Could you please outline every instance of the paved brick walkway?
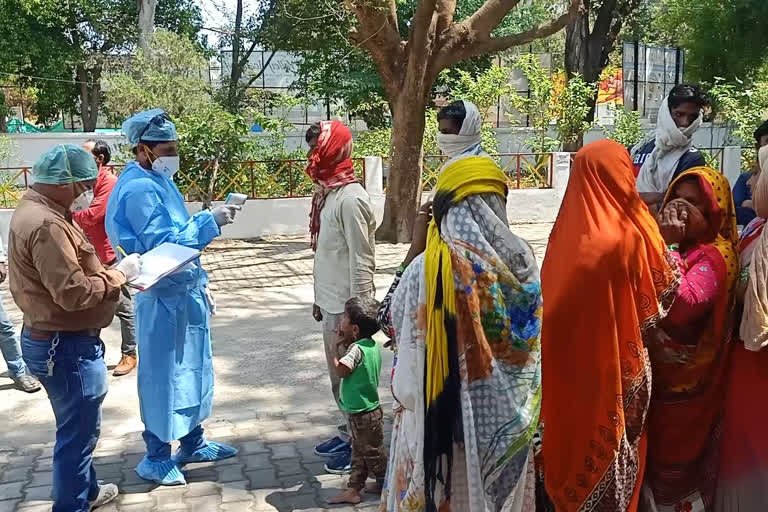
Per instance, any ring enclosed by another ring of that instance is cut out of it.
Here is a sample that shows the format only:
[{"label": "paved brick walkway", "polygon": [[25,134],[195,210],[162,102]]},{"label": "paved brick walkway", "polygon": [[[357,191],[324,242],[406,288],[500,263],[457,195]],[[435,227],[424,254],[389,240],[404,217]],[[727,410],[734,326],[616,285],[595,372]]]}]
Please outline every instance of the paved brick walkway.
[{"label": "paved brick walkway", "polygon": [[[110,377],[110,391],[105,400],[101,439],[94,455],[98,478],[119,484],[121,494],[117,501],[101,509],[106,512],[157,511],[282,511],[327,509],[372,510],[378,507],[378,496],[368,496],[361,505],[328,507],[326,500],[344,487],[346,478],[324,473],[323,460],[312,453],[314,444],[334,434],[340,418],[330,397],[320,331],[309,315],[312,296],[312,254],[304,238],[280,238],[267,241],[220,241],[205,252],[204,263],[210,274],[219,312],[213,321],[216,382],[213,416],[205,424],[207,437],[236,445],[241,452],[234,458],[216,463],[190,464],[184,469],[188,483],[185,487],[161,488],[140,479],[133,470],[144,453],[134,375],[118,378]],[[27,395],[0,384],[0,417],[4,417],[0,437],[0,511],[50,511],[51,469],[54,433],[53,418],[44,392]],[[377,246],[377,295],[383,296],[407,247],[382,244]],[[512,229],[530,241],[541,259],[551,225],[522,225]],[[116,323],[104,333],[110,367],[119,359],[119,330]],[[392,409],[386,369],[382,374],[380,393],[385,414]],[[5,292],[3,301],[12,319],[19,325],[21,316]],[[391,354],[384,352],[384,368],[391,368]],[[391,416],[386,414],[386,434],[391,431]]]}]

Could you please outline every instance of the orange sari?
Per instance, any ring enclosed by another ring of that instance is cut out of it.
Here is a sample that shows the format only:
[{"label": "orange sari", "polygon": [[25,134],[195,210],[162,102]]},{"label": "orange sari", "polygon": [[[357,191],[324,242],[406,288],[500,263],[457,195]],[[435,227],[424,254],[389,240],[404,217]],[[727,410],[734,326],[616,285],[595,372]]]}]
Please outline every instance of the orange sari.
[{"label": "orange sari", "polygon": [[710,168],[698,167],[683,172],[670,186],[665,203],[671,200],[671,192],[679,181],[695,175],[709,203],[707,215],[711,228],[708,240],[692,248],[687,252],[704,251],[716,265],[713,269],[720,284],[710,314],[702,325],[677,326],[666,321],[661,323],[658,330],[647,340],[653,369],[653,394],[648,422],[649,436],[646,481],[658,511],[694,511],[711,510],[717,478],[717,452],[724,408],[724,379],[732,326],[733,289],[739,270],[739,260],[735,249],[737,234],[734,205],[728,181],[722,174]]},{"label": "orange sari", "polygon": [[542,328],[542,447],[540,471],[551,505],[558,511],[636,511],[645,463],[645,420],[650,400],[650,367],[642,336],[665,313],[673,297],[678,280],[665,255],[665,246],[655,221],[636,191],[632,163],[626,150],[616,142],[598,141],[583,148],[575,157],[563,203],[551,235],[542,274],[544,313]]}]

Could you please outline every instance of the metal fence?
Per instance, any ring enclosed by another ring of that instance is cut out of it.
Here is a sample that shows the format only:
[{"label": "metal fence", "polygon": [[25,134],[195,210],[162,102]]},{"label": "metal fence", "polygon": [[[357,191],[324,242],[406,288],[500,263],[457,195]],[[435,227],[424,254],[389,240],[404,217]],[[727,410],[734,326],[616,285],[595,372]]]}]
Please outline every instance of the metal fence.
[{"label": "metal fence", "polygon": [[[213,200],[224,200],[229,192],[246,193],[250,199],[296,198],[312,196],[313,184],[305,172],[306,160],[276,160],[272,161],[242,161],[221,163],[213,189]],[[552,153],[510,154],[490,155],[506,174],[509,189],[540,188],[551,188],[554,160]],[[208,161],[186,166],[175,175],[174,180],[186,201],[202,201],[207,198],[213,174],[213,163]],[[33,182],[31,167],[0,168],[0,208],[14,208],[29,184]],[[435,186],[440,169],[449,158],[443,156],[430,155],[424,157],[422,179],[424,191],[430,191]],[[366,177],[365,158],[355,158],[353,162],[356,174],[364,185]],[[109,166],[116,174],[120,174],[125,166],[118,164]],[[389,159],[384,158],[385,168]]]},{"label": "metal fence", "polygon": [[[304,171],[307,164],[307,160],[277,160],[273,161],[243,161],[222,163],[218,169],[212,200],[224,200],[229,192],[246,193],[250,199],[265,199],[307,197],[313,194],[313,183]],[[186,201],[202,201],[207,198],[213,172],[213,162],[200,162],[182,169],[174,176],[174,180]],[[24,191],[32,181],[32,167],[0,168],[0,208],[12,208],[16,206]],[[363,184],[365,184],[365,158],[355,158],[353,162],[356,174]],[[118,175],[122,172],[124,165],[117,164],[108,166]]]},{"label": "metal fence", "polygon": [[[511,189],[551,188],[554,168],[554,153],[504,153],[490,155],[507,177],[507,185]],[[430,191],[434,188],[441,168],[449,159],[443,155],[428,155],[423,158],[422,175],[423,191]]]}]

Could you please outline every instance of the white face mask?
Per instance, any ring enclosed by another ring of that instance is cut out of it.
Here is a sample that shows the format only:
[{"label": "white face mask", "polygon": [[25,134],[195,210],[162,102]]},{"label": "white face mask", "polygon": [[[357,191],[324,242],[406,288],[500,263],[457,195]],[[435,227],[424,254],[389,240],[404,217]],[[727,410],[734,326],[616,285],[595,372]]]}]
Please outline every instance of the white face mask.
[{"label": "white face mask", "polygon": [[152,168],[155,172],[166,175],[171,180],[178,171],[180,167],[180,156],[165,156],[163,157],[157,157],[152,164]]},{"label": "white face mask", "polygon": [[88,189],[83,192],[75,198],[70,208],[70,212],[76,213],[84,210],[89,208],[94,199],[94,193],[92,189]]}]

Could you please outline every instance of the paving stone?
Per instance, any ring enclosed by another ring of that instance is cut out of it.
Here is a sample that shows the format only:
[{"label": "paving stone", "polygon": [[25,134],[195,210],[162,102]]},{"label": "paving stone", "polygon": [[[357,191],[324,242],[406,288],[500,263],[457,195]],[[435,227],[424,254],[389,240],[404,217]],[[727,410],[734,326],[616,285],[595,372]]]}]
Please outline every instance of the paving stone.
[{"label": "paving stone", "polygon": [[51,485],[45,485],[43,486],[28,486],[24,489],[25,497],[25,501],[38,500],[46,501],[51,500],[51,495],[52,489]]},{"label": "paving stone", "polygon": [[122,512],[147,512],[148,510],[147,504],[133,504],[131,505],[120,505],[119,510]]},{"label": "paving stone", "polygon": [[17,509],[17,504],[19,504],[20,500],[14,499],[4,500],[0,501],[0,512],[13,512]]},{"label": "paving stone", "polygon": [[293,510],[299,509],[300,510],[304,510],[310,508],[322,506],[314,494],[311,495],[301,495],[287,496],[285,499],[289,507]]},{"label": "paving stone", "polygon": [[118,504],[116,500],[109,503],[98,508],[99,512],[118,512]]},{"label": "paving stone", "polygon": [[206,481],[198,482],[194,481],[188,483],[186,487],[185,499],[193,497],[207,496],[214,495],[219,496],[219,484],[212,481]]},{"label": "paving stone", "polygon": [[221,512],[247,512],[255,509],[252,508],[253,505],[251,501],[243,501],[241,502],[223,503],[218,507]]},{"label": "paving stone", "polygon": [[7,499],[21,498],[22,496],[21,490],[24,485],[24,482],[13,482],[0,484],[0,496]]},{"label": "paving stone", "polygon": [[53,461],[52,457],[47,457],[45,458],[39,458],[35,460],[34,467],[35,471],[51,471],[52,469]]},{"label": "paving stone", "polygon": [[252,490],[251,493],[253,497],[252,505],[251,507],[254,512],[264,512],[278,510],[294,510],[289,508],[285,498],[285,494],[279,490],[271,489],[259,489],[257,490]]},{"label": "paving stone", "polygon": [[121,506],[125,505],[142,504],[150,504],[153,502],[152,497],[149,491],[135,492],[127,492],[125,488],[121,488],[120,493],[117,499],[118,502]]},{"label": "paving stone", "polygon": [[2,477],[0,479],[3,483],[22,482],[26,482],[29,478],[29,468],[15,467],[7,470],[2,473]]},{"label": "paving stone", "polygon": [[272,463],[269,458],[267,454],[257,454],[255,455],[251,455],[245,456],[243,460],[245,464],[246,470],[260,469],[264,468],[268,468],[272,466]]},{"label": "paving stone", "polygon": [[138,476],[133,468],[128,469],[123,466],[122,475],[123,475],[122,484],[127,486],[140,484],[147,483],[147,481]]},{"label": "paving stone", "polygon": [[243,465],[232,465],[230,466],[216,467],[215,470],[217,474],[217,480],[219,483],[223,483],[240,481],[244,479],[243,469]]},{"label": "paving stone", "polygon": [[159,487],[152,492],[156,508],[161,511],[172,510],[186,509],[186,506],[183,500],[185,489],[183,486],[174,486],[172,487]]},{"label": "paving stone", "polygon": [[308,463],[303,463],[302,465],[306,472],[314,476],[325,474],[325,462],[321,460],[320,461]]},{"label": "paving stone", "polygon": [[48,502],[40,500],[25,502],[19,504],[16,510],[26,512],[50,512],[52,508],[52,502]]},{"label": "paving stone", "polygon": [[252,496],[249,491],[250,483],[247,481],[241,481],[237,482],[232,482],[221,485],[222,499],[220,500],[224,503],[250,500]]},{"label": "paving stone", "polygon": [[286,459],[278,460],[274,462],[274,466],[276,467],[278,476],[280,478],[287,476],[304,474],[304,470],[301,465],[299,459],[295,458],[293,459]]},{"label": "paving stone", "polygon": [[148,493],[157,487],[156,483],[144,481],[142,479],[142,483],[131,485],[121,485],[119,489],[121,493],[130,494],[135,494]]},{"label": "paving stone", "polygon": [[115,463],[113,464],[96,465],[95,469],[98,479],[109,480],[122,479],[122,470],[124,467],[123,463]]},{"label": "paving stone", "polygon": [[250,481],[252,489],[263,489],[279,487],[281,485],[279,480],[277,479],[273,469],[261,469],[263,470],[247,471],[245,472],[246,478]]},{"label": "paving stone", "polygon": [[247,441],[240,444],[240,449],[242,454],[246,455],[262,453],[266,453],[269,451],[263,441],[257,440],[252,441]]},{"label": "paving stone", "polygon": [[218,479],[218,474],[214,467],[204,467],[190,470],[185,470],[184,474],[188,484],[192,482],[214,482]]},{"label": "paving stone", "polygon": [[44,472],[35,472],[32,474],[32,478],[29,485],[32,487],[47,485],[48,486],[52,485],[52,471],[48,471]]},{"label": "paving stone", "polygon": [[125,460],[122,454],[114,455],[105,455],[103,456],[99,454],[98,455],[94,455],[93,460],[97,466],[102,465],[106,465],[118,463],[124,463]]},{"label": "paving stone", "polygon": [[286,459],[291,458],[298,457],[295,444],[291,443],[280,443],[278,444],[274,444],[268,445],[269,450],[271,451],[273,460]]},{"label": "paving stone", "polygon": [[189,510],[197,511],[201,512],[216,511],[221,501],[221,497],[217,494],[215,495],[210,495],[194,497],[191,498],[187,497],[183,500]]}]

